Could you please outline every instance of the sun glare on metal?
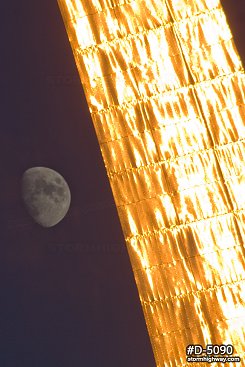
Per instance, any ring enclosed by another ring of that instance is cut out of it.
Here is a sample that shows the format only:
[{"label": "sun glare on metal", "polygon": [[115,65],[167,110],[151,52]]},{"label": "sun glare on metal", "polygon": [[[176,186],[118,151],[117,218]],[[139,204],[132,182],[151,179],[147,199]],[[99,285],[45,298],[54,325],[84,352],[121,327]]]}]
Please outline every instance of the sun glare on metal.
[{"label": "sun glare on metal", "polygon": [[223,10],[218,0],[137,0],[133,1],[107,0],[58,0],[93,121],[113,193],[136,281],[157,366],[189,366],[186,357],[186,346],[190,344],[233,344],[236,355],[245,356],[245,281],[244,243],[245,175],[245,74]]}]

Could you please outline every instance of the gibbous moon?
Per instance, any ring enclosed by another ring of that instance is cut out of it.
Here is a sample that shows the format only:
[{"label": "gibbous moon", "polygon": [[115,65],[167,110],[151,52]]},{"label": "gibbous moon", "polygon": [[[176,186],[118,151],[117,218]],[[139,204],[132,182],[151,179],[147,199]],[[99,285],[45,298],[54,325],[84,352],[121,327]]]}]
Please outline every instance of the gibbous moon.
[{"label": "gibbous moon", "polygon": [[22,177],[22,198],[29,213],[37,223],[44,227],[52,227],[61,221],[65,216],[69,208],[71,200],[71,196],[69,187],[64,178],[57,172],[49,168],[43,167],[34,167],[25,171]]}]

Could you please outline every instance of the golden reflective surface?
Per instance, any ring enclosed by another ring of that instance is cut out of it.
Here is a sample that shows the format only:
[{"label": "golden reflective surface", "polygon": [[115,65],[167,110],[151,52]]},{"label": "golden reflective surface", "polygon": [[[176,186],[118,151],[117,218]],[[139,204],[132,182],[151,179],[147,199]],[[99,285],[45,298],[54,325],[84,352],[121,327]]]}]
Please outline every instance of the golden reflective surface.
[{"label": "golden reflective surface", "polygon": [[[186,345],[191,344],[234,344],[235,354],[243,358],[245,347],[245,262],[244,258],[245,160],[245,75],[219,0],[138,0],[134,1],[114,0],[58,0],[93,120],[127,245],[154,353],[157,367],[194,365],[186,362]],[[227,362],[227,366],[245,366],[243,359],[240,364]],[[202,362],[194,366],[204,366]],[[212,366],[221,365],[213,362]]]}]

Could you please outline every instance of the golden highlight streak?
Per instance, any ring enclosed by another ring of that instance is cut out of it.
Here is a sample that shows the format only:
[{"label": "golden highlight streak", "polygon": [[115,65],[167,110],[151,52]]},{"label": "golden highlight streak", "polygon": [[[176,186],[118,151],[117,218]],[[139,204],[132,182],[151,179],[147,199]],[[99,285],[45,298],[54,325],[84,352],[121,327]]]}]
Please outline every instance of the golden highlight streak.
[{"label": "golden highlight streak", "polygon": [[[244,356],[245,344],[245,262],[244,258],[245,160],[245,75],[219,0],[138,0],[134,1],[116,0],[58,0],[90,110],[124,233],[154,353],[157,366],[192,366],[186,360],[186,346],[190,344],[233,344],[237,355]],[[245,366],[243,360],[238,366]],[[194,366],[204,366],[201,362]]]}]

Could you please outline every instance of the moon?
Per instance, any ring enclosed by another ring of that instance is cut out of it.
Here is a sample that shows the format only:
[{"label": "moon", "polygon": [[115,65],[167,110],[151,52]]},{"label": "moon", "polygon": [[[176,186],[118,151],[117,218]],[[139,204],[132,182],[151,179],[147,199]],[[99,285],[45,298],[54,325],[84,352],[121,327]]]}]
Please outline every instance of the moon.
[{"label": "moon", "polygon": [[33,167],[26,170],[22,176],[21,189],[22,198],[27,210],[36,223],[44,227],[52,227],[61,221],[67,213],[69,209],[71,201],[71,196],[69,186],[65,180],[58,172],[46,167]]}]

